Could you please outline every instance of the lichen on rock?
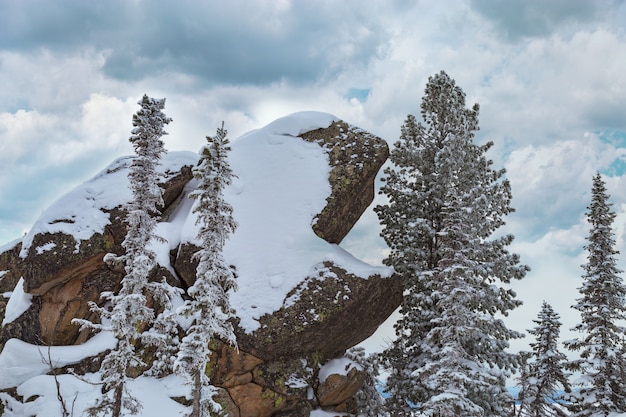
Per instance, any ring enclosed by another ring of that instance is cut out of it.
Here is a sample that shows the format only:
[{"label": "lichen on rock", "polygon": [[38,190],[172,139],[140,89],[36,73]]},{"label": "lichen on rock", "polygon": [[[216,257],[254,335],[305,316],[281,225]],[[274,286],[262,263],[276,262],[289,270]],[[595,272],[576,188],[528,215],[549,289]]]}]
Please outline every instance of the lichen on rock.
[{"label": "lichen on rock", "polygon": [[385,141],[366,131],[340,120],[334,122],[328,127],[307,132],[301,135],[302,139],[319,144],[326,150],[331,168],[329,179],[332,191],[327,200],[327,204],[322,212],[318,214],[313,225],[313,229],[318,236],[330,243],[340,243],[374,199],[374,179],[389,155],[388,145]]},{"label": "lichen on rock", "polygon": [[260,318],[261,327],[250,335],[238,329],[237,337],[240,347],[266,360],[284,359],[304,356],[311,352],[319,352],[323,358],[332,358],[342,354],[349,348],[371,336],[381,323],[399,306],[402,296],[402,288],[398,276],[386,278],[375,276],[363,278],[351,274],[329,262],[324,262],[318,270],[318,275],[307,279],[289,294],[286,305],[272,315],[265,315]]}]

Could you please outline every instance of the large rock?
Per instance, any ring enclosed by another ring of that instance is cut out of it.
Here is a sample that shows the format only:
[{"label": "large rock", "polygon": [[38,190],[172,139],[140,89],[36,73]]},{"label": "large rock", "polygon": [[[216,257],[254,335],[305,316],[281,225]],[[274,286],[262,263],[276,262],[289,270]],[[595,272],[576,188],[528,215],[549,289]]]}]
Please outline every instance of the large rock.
[{"label": "large rock", "polygon": [[330,243],[340,243],[372,202],[374,197],[374,180],[379,170],[389,156],[388,146],[385,141],[361,129],[340,120],[334,122],[328,127],[305,132],[300,136],[305,140],[319,144],[327,151],[331,168],[329,179],[332,191],[323,210],[316,218],[313,229],[317,235]]},{"label": "large rock", "polygon": [[330,374],[325,380],[321,382],[317,390],[317,398],[321,407],[325,408],[341,406],[354,397],[361,388],[366,379],[366,373],[355,368],[351,368],[346,374]]},{"label": "large rock", "polygon": [[[45,232],[33,235],[26,250],[13,249],[0,255],[0,268],[8,268],[7,278],[24,277],[24,291],[34,296],[30,309],[13,323],[3,328],[0,334],[0,343],[14,337],[37,344],[68,345],[84,342],[89,333],[79,334],[79,327],[71,322],[75,318],[97,319],[89,309],[89,301],[100,302],[100,294],[104,291],[116,291],[123,275],[123,270],[114,270],[102,261],[106,253],[123,254],[123,249],[121,245],[126,235],[125,213],[121,207],[98,209],[108,217],[109,222],[100,233],[94,233],[86,239],[78,239],[72,234],[60,232],[51,233]],[[181,166],[174,172],[167,172],[162,185],[164,193],[164,206],[160,209],[166,214],[172,210],[185,185],[192,177],[190,166]],[[76,220],[72,218],[52,218],[37,227],[42,230],[50,229],[63,224],[72,225]],[[103,176],[115,174],[120,167],[104,170]],[[169,281],[178,283],[170,274],[166,273]],[[125,183],[116,185],[125,188]],[[23,322],[27,316],[30,320]]]},{"label": "large rock", "polygon": [[[39,312],[41,308],[41,299],[38,297],[33,297],[30,308],[14,320],[4,325],[0,330],[0,352],[5,344],[10,338],[15,337],[32,344],[41,344],[41,327],[39,321]],[[5,251],[0,254],[0,273],[2,274],[0,278],[0,323],[2,323],[5,317],[5,310],[9,300],[2,295],[7,294],[11,294],[15,289],[22,275],[22,260],[19,255],[21,248],[21,241],[16,241],[11,244],[5,246]]]},{"label": "large rock", "polygon": [[210,378],[213,384],[226,388],[230,388],[234,386],[252,382],[253,378],[253,372],[256,367],[263,363],[263,360],[256,357],[241,350],[235,350],[233,347],[223,343],[217,342],[212,347],[212,355],[209,362],[210,371]]},{"label": "large rock", "polygon": [[323,269],[319,270],[318,276],[309,278],[292,292],[293,302],[271,315],[265,315],[260,318],[261,327],[250,334],[237,328],[237,340],[242,349],[266,360],[272,360],[301,357],[311,352],[317,352],[325,359],[340,356],[347,349],[370,337],[378,327],[399,305],[402,299],[402,287],[398,277],[382,278],[376,275],[365,279],[351,274],[327,261]]},{"label": "large rock", "polygon": [[[75,236],[61,232],[52,234],[48,233],[35,234],[23,262],[24,267],[19,271],[23,274],[25,281],[25,290],[32,295],[42,295],[52,288],[76,279],[84,279],[93,273],[103,269],[108,269],[101,260],[106,253],[122,254],[123,250],[121,246],[126,234],[125,213],[119,206],[111,209],[100,209],[108,215],[110,223],[104,227],[103,233],[95,233],[85,240],[77,240]],[[182,166],[178,172],[169,172],[166,181],[162,184],[164,205],[160,212],[168,212],[172,211],[172,205],[181,194],[184,186],[192,177],[190,166]],[[74,223],[74,219],[54,219],[49,223]],[[117,186],[125,186],[124,183]]]},{"label": "large rock", "polygon": [[234,403],[238,405],[240,417],[269,417],[282,412],[288,411],[298,406],[300,399],[287,398],[272,390],[253,383],[248,383],[232,387],[228,391],[228,392]]},{"label": "large rock", "polygon": [[[242,379],[240,384],[224,386],[219,382],[215,383],[226,388],[241,417],[267,417],[279,415],[309,415],[307,414],[291,414],[304,410],[310,410],[311,406],[307,397],[310,385],[313,385],[313,373],[311,369],[304,366],[306,361],[295,359],[294,360],[271,362],[260,362],[250,370],[253,379]],[[250,355],[239,351],[247,358],[240,362],[234,358],[228,362],[243,364],[246,361],[251,366]],[[231,356],[236,356],[235,352],[231,349],[226,351],[222,351],[222,355]],[[229,377],[226,381],[232,381]]]},{"label": "large rock", "polygon": [[[0,324],[4,318],[6,306],[8,301],[9,300],[2,295],[11,293],[18,283],[20,276],[19,268],[20,260],[19,255],[21,248],[21,241],[18,240],[4,246],[4,251],[0,252]],[[0,342],[0,351],[2,347],[1,340]]]},{"label": "large rock", "polygon": [[277,416],[288,417],[300,417],[307,416],[315,406],[328,411],[356,413],[356,396],[366,379],[366,373],[353,362],[346,358],[335,359],[324,363],[320,361],[320,355],[316,353],[303,358],[265,362],[241,350],[237,351],[231,347],[218,343],[211,347],[215,350],[211,358],[209,376],[213,384],[224,389],[215,399],[228,411],[227,416],[242,416],[265,417]]},{"label": "large rock", "polygon": [[[296,358],[311,352],[319,352],[327,358],[333,357],[369,337],[388,316],[399,306],[402,296],[401,283],[397,277],[385,277],[374,274],[370,276],[351,273],[333,262],[317,259],[318,265],[310,265],[317,271],[315,275],[302,277],[299,285],[286,296],[282,308],[258,318],[259,328],[251,332],[244,326],[235,326],[240,348],[265,360]],[[352,228],[373,200],[375,176],[388,157],[388,146],[382,139],[340,120],[332,120],[326,127],[309,130],[299,134],[300,138],[320,146],[326,155],[329,164],[327,179],[331,193],[312,220],[312,231],[320,238],[331,244],[338,244]],[[175,253],[173,265],[181,280],[188,286],[194,283],[197,262],[192,255],[200,249],[194,243],[183,242]],[[268,139],[272,144],[280,144],[293,139],[294,132],[283,126],[277,126],[266,131],[268,135],[279,134]],[[260,269],[254,272],[262,279],[275,272]],[[260,141],[265,139],[260,132],[253,140]],[[283,207],[274,207],[277,212]],[[271,278],[268,287],[273,285]]]}]

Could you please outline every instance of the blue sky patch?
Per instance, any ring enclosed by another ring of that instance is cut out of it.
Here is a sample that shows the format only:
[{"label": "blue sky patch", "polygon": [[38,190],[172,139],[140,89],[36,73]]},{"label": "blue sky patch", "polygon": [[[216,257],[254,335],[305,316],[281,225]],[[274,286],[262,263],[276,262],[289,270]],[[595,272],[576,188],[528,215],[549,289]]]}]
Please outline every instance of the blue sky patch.
[{"label": "blue sky patch", "polygon": [[626,148],[626,132],[622,131],[608,130],[599,130],[594,132],[603,142],[611,144],[618,147],[622,147]]},{"label": "blue sky patch", "polygon": [[371,91],[371,89],[368,89],[350,88],[345,96],[349,99],[355,98],[360,101],[359,102],[363,103],[367,101],[368,98]]},{"label": "blue sky patch", "polygon": [[622,158],[616,158],[610,165],[604,169],[601,169],[600,172],[605,175],[612,177],[622,176],[622,175],[626,174],[626,161]]},{"label": "blue sky patch", "polygon": [[[609,130],[594,131],[603,142],[604,142],[620,148],[626,148],[626,132]],[[622,157],[618,157],[607,167],[599,171],[603,174],[612,177],[626,175],[626,160]]]}]

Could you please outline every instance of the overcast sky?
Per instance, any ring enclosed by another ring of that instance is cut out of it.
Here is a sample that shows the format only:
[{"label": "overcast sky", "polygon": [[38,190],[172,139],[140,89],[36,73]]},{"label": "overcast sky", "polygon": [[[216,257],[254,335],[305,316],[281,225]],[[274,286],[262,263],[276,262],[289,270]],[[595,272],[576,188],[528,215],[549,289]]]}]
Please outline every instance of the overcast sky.
[{"label": "overcast sky", "polygon": [[[341,1],[233,0],[229,1],[167,0],[0,0],[0,244],[21,236],[48,205],[66,191],[95,174],[115,157],[133,153],[129,142],[131,119],[142,94],[167,98],[165,112],[174,119],[165,138],[168,150],[197,150],[224,119],[231,139],[298,110],[328,111],[393,143],[407,114],[417,114],[427,78],[443,68],[467,94],[469,106],[476,101],[481,106],[478,142],[495,141],[491,156],[497,167],[505,167],[512,184],[516,213],[510,216],[505,231],[517,235],[513,248],[533,270],[516,288],[525,305],[510,316],[511,325],[520,331],[531,327],[544,298],[563,316],[563,334],[580,319],[569,307],[578,295],[587,227],[584,214],[589,201],[592,176],[597,170],[604,174],[618,217],[615,228],[625,267],[626,179],[626,3],[616,0],[571,0]],[[347,248],[373,262],[380,261],[382,248],[374,216],[370,212],[346,241]]]}]

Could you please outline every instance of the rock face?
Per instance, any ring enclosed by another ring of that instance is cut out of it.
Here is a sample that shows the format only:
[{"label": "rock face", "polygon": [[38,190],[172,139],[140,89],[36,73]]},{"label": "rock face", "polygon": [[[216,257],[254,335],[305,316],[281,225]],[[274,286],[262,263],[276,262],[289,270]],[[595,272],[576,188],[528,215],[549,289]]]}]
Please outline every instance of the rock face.
[{"label": "rock face", "polygon": [[304,139],[318,144],[327,150],[331,168],[329,179],[332,191],[323,210],[317,217],[313,227],[316,234],[327,242],[339,244],[352,228],[372,201],[374,197],[374,180],[380,168],[388,158],[389,152],[386,142],[379,138],[367,132],[339,120],[334,122],[329,127],[306,132],[300,136]]},{"label": "rock face", "polygon": [[[5,316],[5,312],[8,299],[3,297],[2,294],[12,292],[16,286],[20,278],[19,259],[19,253],[21,249],[21,244],[18,242],[14,242],[5,246],[5,251],[0,254],[0,323]],[[0,349],[2,348],[2,344],[0,344]]]},{"label": "rock face", "polygon": [[[79,327],[71,322],[74,317],[94,319],[88,305],[89,300],[98,302],[102,291],[115,291],[118,287],[124,271],[114,271],[102,261],[106,253],[123,254],[122,244],[127,230],[124,221],[125,214],[121,208],[107,210],[111,223],[104,227],[103,233],[95,233],[87,239],[79,241],[73,236],[62,232],[37,234],[33,237],[30,250],[24,255],[19,244],[11,251],[1,254],[0,270],[8,270],[9,278],[24,277],[24,290],[35,297],[35,301],[25,316],[18,318],[12,326],[4,327],[0,335],[0,344],[4,344],[9,338],[16,337],[31,343],[57,345],[68,345],[85,342],[87,335],[79,336]],[[181,193],[184,185],[192,178],[190,166],[183,166],[176,172],[170,172],[163,184],[164,204],[163,211],[167,210]],[[71,223],[71,219],[62,219],[57,221]],[[27,326],[19,325],[26,320]]]},{"label": "rock face", "polygon": [[[402,289],[398,277],[376,275],[360,276],[329,260],[320,260],[314,271],[288,293],[281,308],[258,318],[259,327],[252,332],[235,324],[240,352],[216,342],[212,348],[211,381],[221,389],[218,398],[230,416],[307,416],[316,406],[338,411],[348,410],[351,400],[363,381],[363,376],[354,368],[346,375],[332,376],[321,382],[316,380],[316,370],[321,363],[343,355],[344,351],[368,338],[401,303]],[[65,230],[85,220],[74,216],[47,219],[43,227],[22,243],[18,242],[0,254],[0,293],[11,291],[20,277],[24,277],[24,290],[33,297],[30,307],[21,316],[4,326],[0,333],[0,350],[9,338],[15,337],[34,344],[67,345],[83,343],[90,335],[80,333],[71,320],[76,317],[94,320],[88,306],[89,301],[99,302],[102,291],[117,291],[124,270],[105,264],[102,259],[106,253],[123,254],[121,244],[125,237],[123,202],[129,200],[126,195],[118,198],[120,203],[94,205],[93,218],[104,218],[103,226],[90,234],[76,235]],[[311,224],[314,233],[327,242],[337,244],[343,239],[373,200],[375,176],[389,154],[385,141],[335,118],[327,127],[306,130],[298,136],[306,141],[319,145],[328,157],[330,194],[322,211],[315,216]],[[164,167],[162,221],[167,221],[184,203],[184,190],[190,186],[192,157],[187,155]],[[183,240],[169,254],[169,264],[154,272],[154,279],[166,278],[170,284],[186,288],[194,284],[196,263],[192,255],[199,249],[194,244]],[[108,181],[124,169],[119,161],[103,172],[101,181]],[[4,314],[6,300],[0,297],[0,320]],[[83,191],[88,198],[99,193],[87,187]],[[116,187],[126,187],[119,179]]]},{"label": "rock face", "polygon": [[[349,273],[327,261],[323,268],[319,269],[318,276],[311,277],[293,291],[299,295],[294,302],[271,315],[261,316],[261,328],[250,335],[238,329],[237,334],[238,343],[244,349],[266,360],[273,360],[302,357],[311,352],[317,352],[322,358],[329,359],[342,355],[346,350],[371,336],[378,327],[400,304],[402,297],[401,285],[396,277],[388,278],[373,276],[365,280]],[[257,343],[260,339],[265,343]]]},{"label": "rock face", "polygon": [[322,407],[339,406],[350,400],[359,390],[365,380],[365,374],[355,368],[351,368],[346,374],[331,374],[320,384],[317,390],[317,396],[319,403]]}]

